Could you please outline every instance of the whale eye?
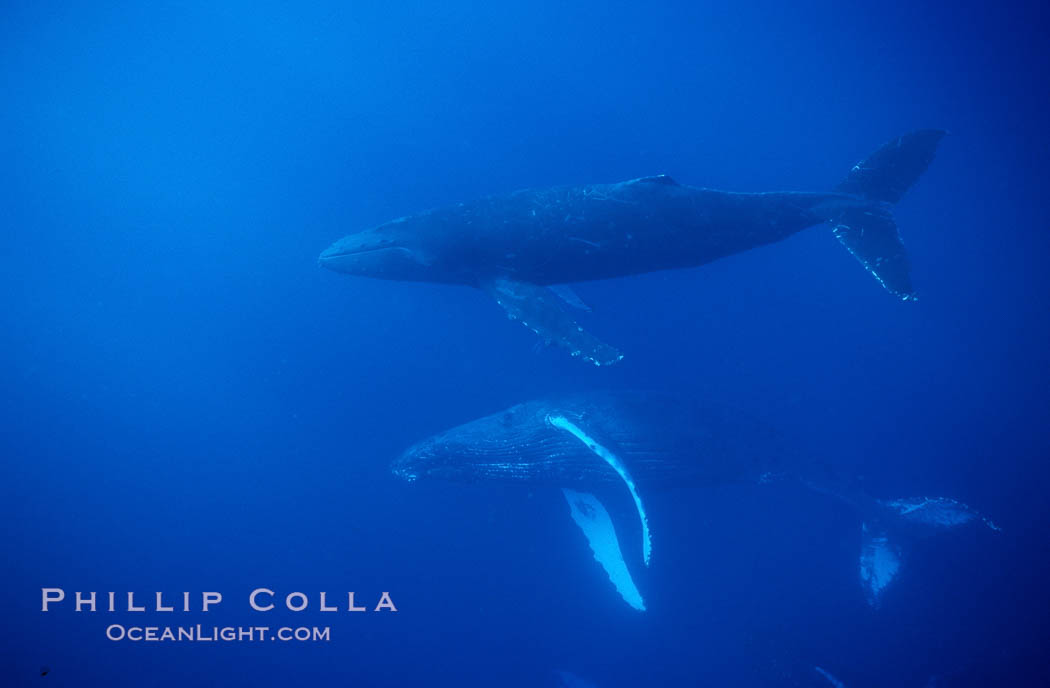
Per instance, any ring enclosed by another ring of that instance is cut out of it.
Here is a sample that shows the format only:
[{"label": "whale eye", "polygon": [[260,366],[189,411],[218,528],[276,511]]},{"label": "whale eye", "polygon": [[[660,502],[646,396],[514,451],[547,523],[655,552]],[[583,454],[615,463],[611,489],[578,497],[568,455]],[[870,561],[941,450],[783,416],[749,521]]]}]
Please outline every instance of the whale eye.
[{"label": "whale eye", "polygon": [[507,411],[502,416],[500,420],[502,426],[506,428],[511,426],[514,421],[514,416],[513,412]]}]

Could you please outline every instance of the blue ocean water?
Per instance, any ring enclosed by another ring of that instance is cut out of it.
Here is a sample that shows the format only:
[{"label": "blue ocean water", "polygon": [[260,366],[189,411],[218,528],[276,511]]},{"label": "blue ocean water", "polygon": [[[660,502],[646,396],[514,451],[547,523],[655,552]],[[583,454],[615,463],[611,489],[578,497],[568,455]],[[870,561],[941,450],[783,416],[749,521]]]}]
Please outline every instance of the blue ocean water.
[{"label": "blue ocean water", "polygon": [[[805,685],[818,665],[848,686],[1035,685],[1050,681],[1044,659],[1047,633],[1048,350],[1045,193],[1048,173],[1046,7],[1035,3],[482,3],[6,3],[0,16],[2,297],[0,312],[0,515],[4,536],[0,685],[87,686],[246,685],[558,685],[569,674],[596,686]],[[701,268],[578,285],[589,329],[626,352],[623,363],[600,370],[543,348],[477,289],[350,278],[317,268],[317,253],[343,235],[408,213],[521,188],[622,180],[665,172],[685,184],[740,191],[832,189],[855,163],[892,137],[923,126],[950,130],[930,169],[895,209],[920,297],[915,304],[892,299],[822,226]],[[653,565],[642,582],[650,608],[642,615],[622,604],[589,554],[556,489],[397,482],[387,466],[411,442],[531,397],[612,387],[670,389],[753,411],[877,496],[951,495],[995,518],[1001,533],[958,530],[910,547],[902,574],[877,610],[867,605],[857,582],[858,520],[831,499],[768,487],[691,488],[647,495],[654,531]],[[139,642],[107,639],[110,624],[329,627],[328,642]],[[373,607],[388,590],[398,612],[319,612],[320,592]],[[247,598],[258,587],[274,591],[278,610],[253,612]],[[191,592],[193,612],[156,612],[155,592],[169,602]],[[99,612],[74,612],[74,592],[99,591]],[[42,613],[42,588],[62,588],[68,599]],[[306,611],[281,609],[285,595],[308,594]],[[220,591],[223,603],[200,613],[201,592]],[[128,613],[121,600],[130,591],[149,611]],[[117,592],[118,612],[102,611],[106,591]]]}]

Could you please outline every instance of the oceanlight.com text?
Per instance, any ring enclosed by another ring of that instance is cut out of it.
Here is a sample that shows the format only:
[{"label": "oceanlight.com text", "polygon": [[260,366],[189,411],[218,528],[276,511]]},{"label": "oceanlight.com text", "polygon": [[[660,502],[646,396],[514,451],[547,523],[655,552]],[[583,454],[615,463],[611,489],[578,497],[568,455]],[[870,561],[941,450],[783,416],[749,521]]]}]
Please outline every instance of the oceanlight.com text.
[{"label": "oceanlight.com text", "polygon": [[293,642],[330,642],[330,627],[284,627],[272,628],[267,626],[227,627],[205,626],[200,624],[189,626],[126,626],[119,624],[112,624],[106,628],[106,637],[113,642],[127,641],[134,642],[249,642],[270,641]]}]

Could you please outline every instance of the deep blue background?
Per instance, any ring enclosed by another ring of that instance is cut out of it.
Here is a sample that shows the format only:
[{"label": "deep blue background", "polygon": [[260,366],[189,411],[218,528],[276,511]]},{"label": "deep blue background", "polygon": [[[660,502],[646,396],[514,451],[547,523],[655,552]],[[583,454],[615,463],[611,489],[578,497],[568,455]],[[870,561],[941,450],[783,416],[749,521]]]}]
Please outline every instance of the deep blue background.
[{"label": "deep blue background", "polygon": [[[0,333],[0,512],[3,546],[0,683],[70,685],[545,685],[563,668],[605,686],[785,683],[819,663],[853,686],[1000,683],[1046,677],[1049,470],[1046,232],[1048,61],[1044,9],[1006,2],[900,3],[474,3],[454,2],[321,3],[5,3],[0,20]],[[602,182],[668,172],[682,183],[735,190],[821,190],[890,137],[924,126],[951,130],[930,170],[897,209],[921,301],[903,304],[886,295],[822,227],[701,269],[578,286],[595,311],[585,324],[628,354],[615,369],[591,369],[555,350],[534,352],[534,338],[476,290],[347,278],[316,268],[318,251],[344,234],[414,211],[523,187]],[[652,610],[639,616],[618,601],[554,491],[397,483],[385,466],[404,446],[432,432],[525,399],[564,391],[622,386],[673,387],[751,409],[882,496],[950,494],[995,517],[1001,535],[966,530],[921,543],[880,611],[867,608],[856,581],[857,519],[829,501],[776,488],[686,490],[648,496],[655,539],[653,567],[641,582]],[[108,591],[223,591],[227,601],[213,614],[148,615],[149,622],[332,625],[330,644],[136,645],[105,640],[104,625],[129,616],[39,610],[39,588]],[[399,614],[264,616],[247,612],[247,592],[260,585],[283,591],[392,591]]]}]

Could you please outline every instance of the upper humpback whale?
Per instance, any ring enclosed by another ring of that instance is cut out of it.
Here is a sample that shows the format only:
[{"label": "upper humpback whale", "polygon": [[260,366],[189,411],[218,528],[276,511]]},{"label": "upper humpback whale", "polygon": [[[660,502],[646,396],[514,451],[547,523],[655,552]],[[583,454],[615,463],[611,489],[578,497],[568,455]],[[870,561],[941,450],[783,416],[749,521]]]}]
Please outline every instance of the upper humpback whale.
[{"label": "upper humpback whale", "polygon": [[[860,579],[869,602],[875,606],[901,566],[899,541],[976,521],[997,528],[966,505],[949,498],[933,497],[875,499],[834,478],[821,462],[786,447],[765,425],[732,410],[664,394],[630,392],[590,394],[524,403],[459,426],[415,444],[391,464],[392,473],[405,480],[443,480],[467,482],[505,482],[560,487],[569,504],[571,517],[584,533],[594,554],[621,596],[634,609],[645,610],[645,603],[623,551],[638,553],[635,569],[650,563],[656,535],[651,534],[645,496],[660,487],[791,481],[849,505],[861,520]],[[636,510],[638,525],[624,541],[598,493],[605,499],[618,494]]]},{"label": "upper humpback whale", "polygon": [[844,180],[831,192],[734,193],[681,185],[665,175],[614,183],[520,191],[416,214],[346,236],[319,255],[320,265],[344,273],[396,280],[466,284],[487,290],[512,318],[521,321],[540,336],[599,366],[621,360],[620,352],[583,330],[563,305],[581,305],[565,284],[704,264],[729,255],[783,239],[813,225],[829,222],[836,237],[888,291],[905,300],[914,299],[907,257],[890,208],[929,166],[944,131],[921,130],[896,138],[853,167]]}]

